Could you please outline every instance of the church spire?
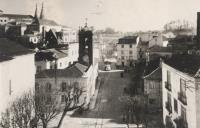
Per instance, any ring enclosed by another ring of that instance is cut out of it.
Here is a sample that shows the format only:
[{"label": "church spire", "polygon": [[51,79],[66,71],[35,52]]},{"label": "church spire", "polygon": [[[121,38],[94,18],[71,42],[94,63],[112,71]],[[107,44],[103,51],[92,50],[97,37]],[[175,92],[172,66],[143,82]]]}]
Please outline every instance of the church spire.
[{"label": "church spire", "polygon": [[34,18],[38,18],[37,11],[37,3],[36,5],[35,14]]},{"label": "church spire", "polygon": [[40,15],[40,19],[44,19],[44,10],[43,3],[42,1],[42,6]]}]

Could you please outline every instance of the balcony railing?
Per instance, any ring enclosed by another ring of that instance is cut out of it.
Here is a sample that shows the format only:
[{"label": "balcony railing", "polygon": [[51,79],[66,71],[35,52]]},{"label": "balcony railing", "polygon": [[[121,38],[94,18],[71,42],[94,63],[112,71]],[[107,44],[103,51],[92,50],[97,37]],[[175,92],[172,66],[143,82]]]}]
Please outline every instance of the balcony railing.
[{"label": "balcony railing", "polygon": [[171,91],[171,84],[169,82],[165,82],[165,88],[170,91]]},{"label": "balcony railing", "polygon": [[165,106],[169,113],[170,115],[172,112],[172,107],[171,103],[167,101],[165,104]]},{"label": "balcony railing", "polygon": [[175,119],[174,118],[174,122],[176,123],[177,128],[188,128],[188,125],[187,120],[180,116],[181,117],[179,117]]},{"label": "balcony railing", "polygon": [[187,105],[187,101],[186,94],[182,92],[180,92],[179,91],[178,96],[179,101],[180,101],[185,105]]}]

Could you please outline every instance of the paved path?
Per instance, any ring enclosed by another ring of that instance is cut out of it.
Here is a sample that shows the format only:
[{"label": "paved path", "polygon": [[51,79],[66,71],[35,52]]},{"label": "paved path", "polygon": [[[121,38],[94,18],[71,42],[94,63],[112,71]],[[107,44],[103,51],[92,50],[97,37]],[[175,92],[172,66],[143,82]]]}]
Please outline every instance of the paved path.
[{"label": "paved path", "polygon": [[126,125],[122,123],[122,113],[123,109],[122,105],[119,101],[119,97],[124,94],[123,93],[123,89],[127,86],[129,82],[129,78],[125,77],[126,78],[120,78],[120,72],[102,72],[101,74],[100,72],[100,77],[105,80],[104,81],[100,87],[100,89],[97,97],[96,106],[94,109],[87,112],[85,112],[81,115],[76,114],[65,118],[63,123],[62,128],[115,128],[119,127],[121,128],[126,127]]}]

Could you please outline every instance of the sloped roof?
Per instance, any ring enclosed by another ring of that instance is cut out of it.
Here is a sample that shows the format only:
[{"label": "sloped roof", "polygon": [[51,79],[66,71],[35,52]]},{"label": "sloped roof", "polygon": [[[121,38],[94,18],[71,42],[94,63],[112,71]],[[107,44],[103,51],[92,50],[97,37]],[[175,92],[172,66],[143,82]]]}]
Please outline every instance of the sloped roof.
[{"label": "sloped roof", "polygon": [[148,49],[148,51],[153,52],[172,52],[172,48],[159,46],[160,45],[154,45]]},{"label": "sloped roof", "polygon": [[165,63],[170,66],[178,70],[191,76],[195,76],[196,75],[197,77],[197,74],[200,68],[200,56],[196,55],[180,54],[178,55],[173,55],[172,57],[165,60],[164,59],[164,63]]},{"label": "sloped roof", "polygon": [[67,68],[63,69],[59,69],[55,70],[56,69],[50,69],[42,71],[37,74],[36,73],[36,78],[55,78],[56,75],[57,78],[60,77],[73,78],[82,77],[86,71],[87,71],[88,67],[83,65],[79,63],[77,63]]},{"label": "sloped roof", "polygon": [[[36,61],[41,61],[46,60],[51,61],[55,60],[57,58],[58,59],[59,58],[63,58],[68,56],[69,55],[65,53],[61,50],[55,49],[46,49],[48,50],[43,50],[39,52],[36,53],[35,58]],[[56,58],[55,57],[56,54]]]},{"label": "sloped roof", "polygon": [[22,55],[27,54],[33,53],[35,51],[26,48],[19,44],[17,44],[17,43],[6,38],[0,38],[0,53],[1,57],[2,55],[10,57]]},{"label": "sloped roof", "polygon": [[145,76],[144,75],[144,79],[153,80],[160,80],[161,82],[162,78],[162,69],[159,67],[153,71],[149,74]]},{"label": "sloped roof", "polygon": [[24,18],[33,18],[33,16],[32,15],[28,15],[16,14],[3,14],[1,15],[0,16],[1,17],[5,17],[17,19]]},{"label": "sloped roof", "polygon": [[118,44],[136,44],[137,42],[137,37],[139,36],[126,36],[124,37],[119,39]]}]

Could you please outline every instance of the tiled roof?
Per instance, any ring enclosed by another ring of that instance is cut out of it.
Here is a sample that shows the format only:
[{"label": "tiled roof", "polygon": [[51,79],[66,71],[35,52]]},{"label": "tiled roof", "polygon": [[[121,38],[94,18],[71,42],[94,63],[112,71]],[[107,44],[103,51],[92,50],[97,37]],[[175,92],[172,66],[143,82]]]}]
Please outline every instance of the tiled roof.
[{"label": "tiled roof", "polygon": [[180,71],[189,75],[193,76],[197,75],[198,70],[199,72],[200,66],[200,56],[196,55],[181,54],[179,55],[173,55],[171,58],[164,60],[164,64],[165,63],[170,66]]},{"label": "tiled roof", "polygon": [[162,69],[159,67],[153,71],[149,74],[145,76],[144,75],[144,79],[156,80],[160,80],[161,82],[162,78]]},{"label": "tiled roof", "polygon": [[136,44],[137,40],[137,37],[139,36],[126,36],[124,37],[119,39],[118,45],[119,44]]},{"label": "tiled roof", "polygon": [[69,56],[61,50],[53,49],[46,49],[48,50],[43,50],[39,52],[36,53],[35,58],[36,61],[41,61],[46,60],[51,61],[55,60],[55,56],[58,60],[58,58],[63,58]]},{"label": "tiled roof", "polygon": [[1,15],[0,16],[1,17],[5,17],[17,19],[22,18],[33,18],[33,16],[32,15],[28,15],[14,14],[3,14]]},{"label": "tiled roof", "polygon": [[24,47],[19,44],[17,44],[17,43],[6,38],[0,38],[0,55],[3,56],[12,57],[26,54],[33,53],[33,50],[28,49]]},{"label": "tiled roof", "polygon": [[42,71],[37,74],[36,73],[36,78],[55,78],[55,75],[58,79],[60,77],[73,78],[82,77],[88,68],[88,67],[83,65],[79,63],[77,63],[65,69],[60,69],[54,70],[56,69],[50,69]]},{"label": "tiled roof", "polygon": [[148,49],[148,51],[153,52],[172,52],[172,48],[159,46],[160,45],[154,45]]}]

